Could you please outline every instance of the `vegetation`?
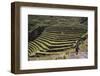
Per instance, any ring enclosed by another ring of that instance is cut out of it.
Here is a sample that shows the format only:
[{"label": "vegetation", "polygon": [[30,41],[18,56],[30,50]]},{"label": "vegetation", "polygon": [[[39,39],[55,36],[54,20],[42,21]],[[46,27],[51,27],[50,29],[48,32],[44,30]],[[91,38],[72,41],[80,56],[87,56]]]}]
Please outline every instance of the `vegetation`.
[{"label": "vegetation", "polygon": [[[29,20],[28,29],[29,27],[28,31],[29,37],[28,36],[29,41],[28,45],[28,49],[29,61],[32,57],[33,60],[54,59],[65,59],[68,54],[65,54],[71,51],[69,50],[71,49],[75,49],[76,41],[79,40],[80,40],[80,44],[81,44],[87,39],[87,18],[85,17],[72,17],[56,16],[50,16],[34,15],[29,15],[28,20]],[[58,57],[62,56],[61,57],[61,58]],[[83,47],[82,45],[80,46]],[[53,55],[53,59],[52,57]]]}]

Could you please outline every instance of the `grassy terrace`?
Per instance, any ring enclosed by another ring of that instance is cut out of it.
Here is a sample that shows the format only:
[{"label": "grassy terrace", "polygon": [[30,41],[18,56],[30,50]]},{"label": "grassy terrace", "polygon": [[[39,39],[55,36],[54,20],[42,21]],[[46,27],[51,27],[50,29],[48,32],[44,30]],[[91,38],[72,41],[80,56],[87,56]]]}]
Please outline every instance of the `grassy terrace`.
[{"label": "grassy terrace", "polygon": [[[87,50],[87,46],[85,45],[87,45],[86,40],[87,42],[87,36],[88,34],[86,33],[88,28],[88,18],[86,17],[63,16],[59,16],[43,15],[28,15],[28,59],[31,60],[50,60],[61,59],[65,59],[69,58],[67,56],[69,52],[73,55],[72,51],[73,52],[75,52],[75,48],[76,42],[78,40],[80,40],[84,42],[80,42],[80,50],[82,51]],[[77,55],[75,53],[73,54]]]},{"label": "grassy terrace", "polygon": [[49,27],[50,28],[45,29],[43,33],[36,39],[30,42],[29,42],[28,46],[29,50],[28,49],[29,53],[29,56],[33,56],[37,54],[37,53],[41,53],[41,52],[45,54],[47,52],[51,53],[52,52],[62,52],[68,49],[74,48],[74,46],[77,40],[78,40],[82,37],[85,32],[86,34],[86,30],[85,30],[81,28],[80,29],[75,27],[71,28],[71,27],[62,28],[54,27],[53,28]]}]

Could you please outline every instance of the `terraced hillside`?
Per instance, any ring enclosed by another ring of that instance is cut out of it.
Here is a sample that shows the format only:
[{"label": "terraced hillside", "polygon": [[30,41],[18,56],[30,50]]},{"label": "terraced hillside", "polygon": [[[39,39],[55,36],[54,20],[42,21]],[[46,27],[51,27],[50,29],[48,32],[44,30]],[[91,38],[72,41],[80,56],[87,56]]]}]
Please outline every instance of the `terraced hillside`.
[{"label": "terraced hillside", "polygon": [[29,56],[32,57],[39,57],[43,56],[42,57],[46,55],[48,56],[49,55],[53,56],[54,55],[58,55],[62,53],[64,54],[66,52],[64,51],[69,52],[69,49],[74,48],[75,48],[76,42],[77,41],[81,39],[82,39],[82,37],[86,32],[87,30],[84,29],[80,27],[66,27],[52,26],[53,27],[48,27],[43,31],[41,35],[34,40],[29,42],[28,46],[29,48],[28,53],[29,51]]},{"label": "terraced hillside", "polygon": [[[28,15],[28,59],[31,60],[49,60],[64,59],[77,58],[75,53],[77,52],[75,52],[79,46],[80,49],[79,50],[78,58],[80,58],[84,56],[88,57],[87,52],[87,44],[88,38],[87,40],[88,33],[87,35],[88,22],[88,18],[86,17],[81,17],[65,16],[59,16],[43,15]],[[81,56],[82,54],[86,54],[86,55]],[[82,50],[82,53],[81,52]],[[85,52],[87,53],[84,53]]]}]

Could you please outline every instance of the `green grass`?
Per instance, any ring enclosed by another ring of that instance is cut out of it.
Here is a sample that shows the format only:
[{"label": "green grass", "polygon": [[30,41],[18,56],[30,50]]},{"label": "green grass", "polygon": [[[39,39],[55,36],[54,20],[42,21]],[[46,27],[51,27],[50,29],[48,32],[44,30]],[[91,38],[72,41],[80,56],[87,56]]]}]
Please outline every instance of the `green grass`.
[{"label": "green grass", "polygon": [[[55,31],[57,31],[57,33],[55,32],[56,33],[52,33],[49,31],[43,32],[38,38],[30,42],[29,42],[28,46],[29,50],[28,49],[29,53],[29,56],[32,56],[31,53],[33,54],[33,52],[35,56],[35,53],[40,52],[46,52],[50,51],[48,52],[62,51],[75,47],[72,45],[76,44],[74,43],[81,38],[82,35],[83,37],[84,31],[82,31],[83,29],[81,31],[81,27],[79,30],[80,32],[76,32],[76,29],[78,31],[77,28],[74,28],[73,32],[72,30],[69,30],[69,28],[67,28],[58,33],[58,31],[56,28]],[[66,30],[68,30],[69,33],[67,35],[65,31]],[[60,33],[63,32],[65,33]]]}]

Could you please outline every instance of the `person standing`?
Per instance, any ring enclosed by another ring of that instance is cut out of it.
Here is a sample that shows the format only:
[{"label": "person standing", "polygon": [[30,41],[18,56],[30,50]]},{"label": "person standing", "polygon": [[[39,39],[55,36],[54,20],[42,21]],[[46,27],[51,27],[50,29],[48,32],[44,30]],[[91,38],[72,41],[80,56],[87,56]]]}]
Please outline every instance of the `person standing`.
[{"label": "person standing", "polygon": [[79,41],[80,40],[76,41],[75,52],[76,50],[76,55],[78,55],[79,49]]}]

